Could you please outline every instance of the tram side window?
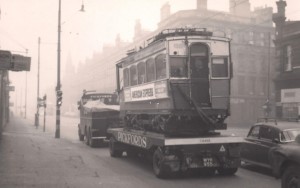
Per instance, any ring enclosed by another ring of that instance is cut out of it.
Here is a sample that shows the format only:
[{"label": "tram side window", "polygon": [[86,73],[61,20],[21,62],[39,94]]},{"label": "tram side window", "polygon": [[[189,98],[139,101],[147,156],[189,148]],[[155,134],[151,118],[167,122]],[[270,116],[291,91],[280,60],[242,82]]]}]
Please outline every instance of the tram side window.
[{"label": "tram side window", "polygon": [[187,58],[185,57],[170,57],[170,71],[171,77],[176,77],[178,78],[187,77]]},{"label": "tram side window", "polygon": [[228,77],[228,59],[224,57],[225,58],[213,58],[212,61],[212,77]]},{"label": "tram side window", "polygon": [[147,82],[150,82],[155,80],[155,72],[154,59],[150,58],[152,59],[148,59],[146,62],[147,78]]},{"label": "tram side window", "polygon": [[156,70],[156,78],[157,80],[161,79],[166,78],[166,59],[165,55],[161,54],[162,55],[158,55],[155,60]]},{"label": "tram side window", "polygon": [[123,70],[124,80],[124,87],[128,87],[129,85],[129,70],[130,69],[126,68]]},{"label": "tram side window", "polygon": [[144,62],[140,62],[137,66],[138,72],[138,84],[142,84],[146,82],[146,76],[145,78],[146,73],[145,68],[145,64]]},{"label": "tram side window", "polygon": [[130,68],[130,85],[132,86],[137,85],[137,72],[136,65],[132,65]]}]

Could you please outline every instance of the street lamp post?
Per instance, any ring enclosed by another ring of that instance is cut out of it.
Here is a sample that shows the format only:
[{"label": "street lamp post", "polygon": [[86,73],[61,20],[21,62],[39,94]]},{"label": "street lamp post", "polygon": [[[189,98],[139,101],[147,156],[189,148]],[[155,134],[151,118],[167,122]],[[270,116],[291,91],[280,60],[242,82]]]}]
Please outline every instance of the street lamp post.
[{"label": "street lamp post", "polygon": [[[55,138],[60,138],[60,109],[62,102],[62,98],[61,83],[60,79],[61,65],[61,0],[59,0],[58,19],[58,37],[57,56],[57,77],[56,96],[56,125]],[[82,2],[82,3],[80,11],[83,12],[85,11],[83,1]]]},{"label": "street lamp post", "polygon": [[[58,38],[57,55],[57,79],[56,94],[61,91],[60,74],[60,64],[61,56],[60,58],[61,48],[60,40],[61,36],[61,0],[59,0],[58,18]],[[58,100],[58,95],[57,95],[56,110],[56,125],[55,138],[60,138],[60,105]]]}]

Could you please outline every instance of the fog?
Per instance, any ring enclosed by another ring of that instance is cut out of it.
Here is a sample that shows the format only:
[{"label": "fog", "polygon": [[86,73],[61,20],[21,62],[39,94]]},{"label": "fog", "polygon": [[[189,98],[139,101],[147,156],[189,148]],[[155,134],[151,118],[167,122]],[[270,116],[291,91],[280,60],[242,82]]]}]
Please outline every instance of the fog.
[{"label": "fog", "polygon": [[[50,0],[1,0],[0,40],[0,46],[2,50],[9,50],[15,54],[19,54],[31,57],[31,68],[30,72],[10,72],[10,77],[11,85],[15,86],[15,91],[11,92],[10,99],[15,105],[14,109],[24,106],[27,97],[27,113],[32,115],[36,109],[38,62],[40,58],[40,98],[46,93],[47,89],[51,88],[54,94],[57,80],[57,42],[58,20],[58,1]],[[77,68],[79,64],[83,64],[97,52],[101,52],[104,45],[114,45],[116,37],[118,33],[123,41],[131,42],[134,34],[134,27],[136,20],[140,20],[143,28],[150,31],[155,30],[160,19],[160,7],[168,1],[156,0],[111,0],[107,1],[101,0],[62,0],[61,37],[61,78],[63,79],[67,63],[70,62]],[[196,9],[196,0],[168,0],[171,7],[171,14],[181,10],[192,9]],[[288,5],[286,9],[287,19],[296,20],[300,20],[299,4],[298,0],[287,0]],[[229,10],[228,0],[224,1],[208,0],[208,9],[214,10],[227,11]],[[269,6],[273,7],[273,11],[277,12],[275,0],[250,0],[251,8],[262,6]],[[79,11],[83,3],[85,9],[84,13]],[[39,36],[41,40],[39,49],[38,41]]]}]

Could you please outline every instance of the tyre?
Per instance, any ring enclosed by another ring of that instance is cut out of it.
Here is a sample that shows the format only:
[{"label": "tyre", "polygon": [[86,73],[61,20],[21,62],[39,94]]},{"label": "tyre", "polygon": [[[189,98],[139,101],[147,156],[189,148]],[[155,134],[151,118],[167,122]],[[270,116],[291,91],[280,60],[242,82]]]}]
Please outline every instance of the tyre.
[{"label": "tyre", "polygon": [[109,146],[110,156],[113,157],[121,157],[123,152],[124,151],[119,150],[118,151],[116,147],[117,143],[115,139],[114,138],[114,137],[111,137],[109,142]]},{"label": "tyre", "polygon": [[221,175],[230,176],[228,175],[233,175],[237,172],[238,168],[219,168],[218,171],[219,174]]},{"label": "tyre", "polygon": [[97,146],[96,141],[92,139],[92,134],[89,128],[88,133],[88,143],[89,141],[88,145],[91,147],[96,147]]},{"label": "tyre", "polygon": [[78,132],[79,140],[82,141],[84,140],[84,136],[81,132],[80,128],[78,126]]},{"label": "tyre", "polygon": [[161,150],[161,149],[157,148],[153,155],[153,169],[154,173],[156,176],[156,177],[160,178],[164,178],[168,177],[169,174],[167,170],[164,165],[164,156]]},{"label": "tyre", "polygon": [[281,187],[284,188],[300,188],[300,165],[291,165],[287,167],[283,173],[282,179],[281,182]]},{"label": "tyre", "polygon": [[85,132],[84,141],[86,145],[89,145],[89,141],[90,137],[89,139],[89,133],[87,129],[85,129]]}]

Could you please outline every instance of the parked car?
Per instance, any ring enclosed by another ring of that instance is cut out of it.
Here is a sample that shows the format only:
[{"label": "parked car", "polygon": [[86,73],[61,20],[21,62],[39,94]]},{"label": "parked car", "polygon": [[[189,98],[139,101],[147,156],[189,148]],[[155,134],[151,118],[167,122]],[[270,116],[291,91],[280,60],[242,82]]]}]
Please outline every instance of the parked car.
[{"label": "parked car", "polygon": [[266,121],[257,123],[251,127],[249,132],[246,138],[244,143],[242,144],[241,153],[242,161],[253,164],[258,165],[263,167],[272,168],[270,162],[272,161],[270,153],[271,149],[283,146],[288,145],[294,142],[297,135],[300,134],[300,122],[296,122],[278,121],[276,120],[272,121],[268,120]]},{"label": "parked car", "polygon": [[282,188],[300,188],[300,134],[296,137],[296,141],[289,144],[282,145],[281,147],[274,147],[270,152],[271,160],[271,164],[273,172],[276,178],[282,178],[281,183],[282,181]]}]

